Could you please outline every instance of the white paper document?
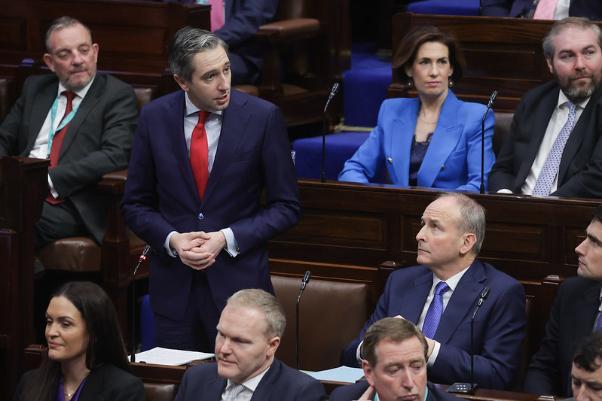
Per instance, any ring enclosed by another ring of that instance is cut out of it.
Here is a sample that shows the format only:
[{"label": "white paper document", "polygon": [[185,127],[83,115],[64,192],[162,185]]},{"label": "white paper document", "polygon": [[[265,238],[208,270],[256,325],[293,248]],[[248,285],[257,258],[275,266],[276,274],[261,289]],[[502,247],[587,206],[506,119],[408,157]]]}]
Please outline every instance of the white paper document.
[{"label": "white paper document", "polygon": [[214,353],[205,353],[201,352],[187,351],[155,347],[155,348],[136,354],[136,362],[140,362],[164,365],[177,366],[186,364],[192,361],[208,359],[213,357]]},{"label": "white paper document", "polygon": [[336,368],[326,370],[318,371],[303,371],[314,378],[321,381],[329,381],[347,383],[354,383],[358,380],[363,377],[364,373],[361,368],[353,368],[345,366],[341,366]]}]

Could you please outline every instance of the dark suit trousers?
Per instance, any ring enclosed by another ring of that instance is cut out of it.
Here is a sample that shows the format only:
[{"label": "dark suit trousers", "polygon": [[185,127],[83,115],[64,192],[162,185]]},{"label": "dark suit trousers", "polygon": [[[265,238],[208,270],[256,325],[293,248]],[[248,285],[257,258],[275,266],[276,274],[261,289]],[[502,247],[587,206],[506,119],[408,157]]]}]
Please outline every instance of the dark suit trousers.
[{"label": "dark suit trousers", "polygon": [[213,300],[205,271],[195,271],[193,277],[193,282],[191,288],[191,293],[183,320],[175,320],[170,317],[154,313],[157,347],[207,352],[214,352],[217,331],[216,327],[220,317],[220,313]]},{"label": "dark suit trousers", "polygon": [[51,205],[47,202],[43,202],[41,216],[36,225],[36,247],[38,249],[51,242],[62,238],[78,236],[90,236],[79,214],[69,199],[58,205]]}]

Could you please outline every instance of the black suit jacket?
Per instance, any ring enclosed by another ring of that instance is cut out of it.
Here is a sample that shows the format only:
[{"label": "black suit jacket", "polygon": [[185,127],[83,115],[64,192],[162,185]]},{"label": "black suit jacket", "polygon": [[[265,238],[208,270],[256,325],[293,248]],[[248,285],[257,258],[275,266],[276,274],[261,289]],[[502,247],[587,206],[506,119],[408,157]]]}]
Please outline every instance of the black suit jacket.
[{"label": "black suit jacket", "polygon": [[[101,242],[106,228],[106,210],[107,204],[96,189],[96,184],[105,173],[126,168],[137,118],[136,100],[134,92],[130,86],[108,75],[97,74],[70,125],[61,148],[59,164],[49,172],[54,186],[60,196],[71,200],[92,236],[97,242]],[[49,75],[30,76],[25,82],[21,95],[0,126],[0,157],[9,155],[28,156],[34,146],[36,138],[57,95],[58,87],[58,78],[53,74]]]},{"label": "black suit jacket", "polygon": [[[112,365],[101,365],[90,372],[85,385],[79,397],[79,401],[145,401],[144,385],[140,379],[127,372]],[[25,391],[40,384],[40,370],[36,369],[25,373],[21,379],[13,398],[13,401],[20,401],[24,399]]]},{"label": "black suit jacket", "polygon": [[[481,14],[485,16],[514,17],[525,17],[529,16],[533,2],[533,0],[481,0]],[[569,8],[569,16],[580,17],[585,17],[594,20],[598,20],[602,19],[602,3],[598,0],[571,0]]]},{"label": "black suit jacket", "polygon": [[[356,400],[368,389],[369,384],[365,379],[350,385],[336,387],[330,396],[330,401],[351,401]],[[460,399],[439,389],[430,383],[427,383],[428,393],[426,401],[460,401]]]},{"label": "black suit jacket", "polygon": [[[550,81],[528,92],[522,99],[515,112],[509,136],[505,141],[489,176],[489,192],[495,192],[502,188],[510,189],[515,193],[519,193],[534,161],[544,136],[549,121],[558,100],[559,88],[555,81]],[[602,90],[598,89],[593,94],[578,121],[566,144],[559,167],[558,188],[552,195],[563,197],[602,197],[602,143],[599,139],[602,132]]]},{"label": "black suit jacket", "polygon": [[[291,368],[275,358],[274,361],[254,392],[251,401],[319,401],[327,398],[321,383],[308,375]],[[194,401],[198,400],[209,401],[220,401],[222,393],[226,386],[227,380],[218,376],[216,363],[193,366],[186,370],[178,391],[175,401]]]},{"label": "black suit jacket", "polygon": [[526,376],[524,386],[526,391],[536,394],[552,394],[566,397],[572,394],[570,374],[572,363],[572,359],[576,346],[580,340],[592,333],[595,320],[598,312],[601,283],[599,282],[579,277],[573,277],[566,280],[560,287],[556,296],[546,327],[545,335],[536,354],[532,358]]}]

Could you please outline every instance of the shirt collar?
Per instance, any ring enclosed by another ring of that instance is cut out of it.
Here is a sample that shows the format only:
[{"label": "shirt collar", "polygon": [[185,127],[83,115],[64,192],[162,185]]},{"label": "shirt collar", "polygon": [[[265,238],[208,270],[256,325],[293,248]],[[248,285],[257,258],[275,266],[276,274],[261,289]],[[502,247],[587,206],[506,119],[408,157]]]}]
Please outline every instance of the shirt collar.
[{"label": "shirt collar", "polygon": [[[271,367],[268,367],[262,372],[252,378],[245,381],[245,382],[241,383],[242,386],[248,389],[252,392],[254,392],[259,384],[261,380],[265,375],[269,369]],[[227,382],[227,387],[237,384],[228,379]],[[198,107],[197,110],[198,112]]]},{"label": "shirt collar", "polygon": [[[446,283],[452,292],[454,291],[457,286],[459,282],[470,266],[466,267],[466,268],[452,276],[449,279],[445,280]],[[433,276],[433,288],[440,282],[444,280],[439,279],[434,273]]]},{"label": "shirt collar", "polygon": [[[428,386],[425,386],[425,392],[423,401],[426,401],[428,398],[429,391]],[[374,401],[379,401],[378,393],[375,392]]]},{"label": "shirt collar", "polygon": [[[563,106],[565,104],[569,101],[568,97],[566,96],[562,90],[561,91],[560,89],[558,98],[557,107]],[[591,97],[591,96],[584,100],[575,104],[578,108],[583,109],[585,108],[589,101]]]},{"label": "shirt collar", "polygon": [[[201,110],[200,108],[193,104],[189,97],[188,92],[185,92],[186,115],[188,117],[192,115],[193,115]],[[215,114],[220,115],[222,114],[222,110],[220,110],[213,112],[208,112],[211,114]]]},{"label": "shirt collar", "polygon": [[[73,91],[79,98],[83,99],[89,90],[95,78],[95,76],[94,76],[87,85],[80,89],[76,91]],[[68,90],[59,80],[58,91],[58,96],[60,96],[64,91],[68,91]]]}]

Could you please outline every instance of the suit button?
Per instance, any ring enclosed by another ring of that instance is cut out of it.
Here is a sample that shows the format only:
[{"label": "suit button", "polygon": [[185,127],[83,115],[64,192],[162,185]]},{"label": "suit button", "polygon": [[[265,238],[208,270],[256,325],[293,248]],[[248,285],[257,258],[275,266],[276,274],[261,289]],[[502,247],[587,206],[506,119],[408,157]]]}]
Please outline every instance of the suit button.
[{"label": "suit button", "polygon": [[204,218],[204,217],[203,213],[199,213],[197,217],[198,217],[199,220],[203,220]]}]

